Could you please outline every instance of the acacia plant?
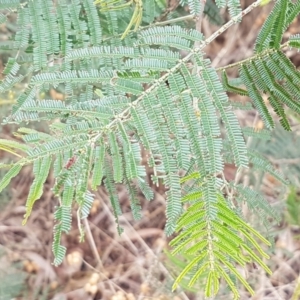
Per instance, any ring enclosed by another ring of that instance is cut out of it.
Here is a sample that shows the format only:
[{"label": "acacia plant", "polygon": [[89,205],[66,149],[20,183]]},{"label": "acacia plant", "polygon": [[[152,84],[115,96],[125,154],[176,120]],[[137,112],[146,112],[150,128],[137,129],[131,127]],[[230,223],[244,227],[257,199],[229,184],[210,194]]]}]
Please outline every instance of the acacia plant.
[{"label": "acacia plant", "polygon": [[[271,174],[281,181],[286,182],[267,160],[246,146],[244,136],[259,136],[274,128],[276,113],[281,124],[286,130],[291,130],[285,108],[300,113],[300,74],[284,52],[285,47],[300,48],[300,35],[290,36],[286,42],[282,42],[283,35],[300,11],[300,1],[277,0],[256,39],[253,56],[229,66],[215,69],[205,55],[205,47],[234,24],[241,22],[244,16],[260,6],[260,0],[254,2],[242,11],[238,0],[226,0],[207,1],[183,0],[175,7],[168,7],[164,0],[133,0],[129,1],[91,0],[0,0],[1,22],[5,22],[10,15],[17,15],[17,30],[12,39],[1,42],[1,51],[7,51],[9,58],[3,72],[5,76],[0,85],[0,92],[5,93],[24,82],[24,89],[2,124],[20,124],[16,136],[23,140],[1,140],[1,148],[15,154],[16,159],[8,164],[0,164],[7,172],[0,182],[0,191],[27,165],[33,165],[34,180],[31,185],[26,204],[26,211],[23,224],[29,218],[35,202],[42,196],[44,184],[52,168],[55,178],[53,192],[57,199],[53,243],[54,265],[60,265],[67,249],[61,244],[61,236],[71,229],[71,210],[76,207],[78,222],[87,217],[93,201],[93,191],[103,184],[109,196],[117,224],[121,210],[115,184],[124,184],[127,189],[133,216],[137,219],[141,217],[137,194],[141,192],[150,201],[154,195],[146,178],[146,168],[142,163],[141,150],[147,152],[147,163],[153,173],[152,184],[163,184],[166,189],[166,221],[165,232],[169,236],[177,232],[171,243],[174,255],[182,252],[192,257],[173,284],[174,290],[183,278],[188,278],[190,287],[204,279],[205,297],[216,295],[222,282],[228,285],[235,299],[239,298],[238,281],[253,295],[253,290],[237,269],[253,261],[267,272],[272,272],[262,260],[269,257],[265,251],[270,242],[244,220],[237,200],[243,200],[265,220],[277,218],[276,212],[263,197],[249,187],[239,184],[239,179],[229,183],[224,176],[224,163],[234,163],[239,173],[250,164]],[[249,100],[244,107],[257,110],[266,127],[260,134],[251,128],[241,128],[234,112],[237,105],[227,97],[226,91],[239,94]],[[217,9],[228,5],[230,20],[209,37],[204,37],[199,30],[202,16],[206,14],[216,23],[223,22]],[[47,133],[23,126],[28,123],[42,120],[50,125]],[[229,80],[226,74],[228,67],[238,68],[239,80]],[[53,88],[64,94],[64,100],[52,98],[48,92]]]}]

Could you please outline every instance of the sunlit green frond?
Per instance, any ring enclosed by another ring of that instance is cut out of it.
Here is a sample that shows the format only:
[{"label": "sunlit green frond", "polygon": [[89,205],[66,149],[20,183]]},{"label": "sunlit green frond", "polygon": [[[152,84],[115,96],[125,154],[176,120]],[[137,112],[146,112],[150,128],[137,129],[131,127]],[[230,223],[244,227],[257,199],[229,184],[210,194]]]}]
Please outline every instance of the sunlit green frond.
[{"label": "sunlit green frond", "polygon": [[22,168],[22,166],[18,164],[14,164],[16,165],[13,165],[0,181],[0,192],[10,183],[11,179],[18,175],[20,171]]},{"label": "sunlit green frond", "polygon": [[61,245],[60,244],[61,230],[61,226],[59,225],[55,225],[54,229],[53,242],[52,250],[54,255],[54,259],[53,264],[56,266],[60,265],[62,263],[66,253],[66,247]]},{"label": "sunlit green frond", "polygon": [[0,139],[0,149],[5,150],[5,148],[10,149],[16,150],[20,150],[24,152],[26,152],[28,150],[29,146],[24,144],[22,144],[16,141],[12,140],[10,140]]},{"label": "sunlit green frond", "polygon": [[50,169],[52,161],[52,160],[51,156],[46,156],[46,157],[39,159],[35,160],[34,162],[33,169],[33,173],[35,176],[35,178],[30,188],[29,194],[27,198],[26,205],[26,212],[24,216],[23,224],[25,224],[31,213],[34,204],[36,200],[39,200],[42,195],[43,191],[43,186],[49,174]]},{"label": "sunlit green frond", "polygon": [[[262,256],[266,256],[266,254],[257,243],[253,236],[261,239],[260,235],[243,221],[232,211],[227,206],[222,196],[218,195],[215,204],[217,211],[217,217],[213,221],[207,214],[206,206],[202,204],[202,209],[196,201],[196,204],[198,213],[190,215],[185,212],[179,220],[183,229],[175,239],[170,243],[173,245],[175,253],[185,251],[194,257],[183,270],[174,283],[173,288],[174,290],[182,279],[196,267],[196,271],[188,284],[193,285],[203,272],[207,269],[208,273],[218,269],[218,276],[223,277],[227,282],[232,291],[235,292],[235,286],[227,281],[225,274],[229,271],[233,275],[253,294],[253,290],[243,277],[237,271],[236,266],[233,262],[243,266],[249,261],[249,254],[253,260],[260,264],[262,263],[261,259],[256,255],[255,256],[247,244],[250,242],[254,248],[256,248]],[[209,276],[204,279],[206,288],[210,296],[214,296],[218,290],[218,285],[212,282]],[[237,237],[236,232],[240,232],[244,238]],[[241,254],[240,249],[244,249],[249,253]],[[206,256],[210,257],[210,264],[207,264]],[[191,208],[188,209],[194,213],[196,209]],[[264,268],[269,269],[265,264]],[[269,244],[264,238],[265,243]]]}]

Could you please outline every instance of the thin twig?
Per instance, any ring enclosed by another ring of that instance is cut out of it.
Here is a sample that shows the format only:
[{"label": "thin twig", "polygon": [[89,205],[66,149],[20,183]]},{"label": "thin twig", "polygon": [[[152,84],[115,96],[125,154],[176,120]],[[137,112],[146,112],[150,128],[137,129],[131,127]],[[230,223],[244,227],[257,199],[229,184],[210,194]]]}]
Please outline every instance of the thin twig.
[{"label": "thin twig", "polygon": [[[109,284],[114,286],[119,290],[123,291],[126,295],[127,294],[125,290],[113,281],[118,279],[111,278],[111,279],[107,277],[104,273],[100,272],[99,271],[99,270],[95,268],[86,261],[87,260],[82,259],[83,263],[87,266],[92,270],[94,271],[105,278],[106,279],[101,279],[100,283],[108,282]],[[113,288],[112,288],[114,293],[116,293],[116,290]]]},{"label": "thin twig", "polygon": [[103,264],[96,246],[95,241],[91,232],[90,226],[87,219],[85,218],[83,221],[85,228],[87,236],[88,241],[92,250],[94,256],[97,261],[97,265],[98,264],[96,268],[97,269],[99,268],[102,272],[103,268]]},{"label": "thin twig", "polygon": [[152,24],[145,26],[139,28],[142,30],[149,28],[158,26],[162,26],[167,25],[184,21],[191,20],[196,17],[195,16],[191,14],[189,15],[188,15],[172,19],[158,22],[156,22]]},{"label": "thin twig", "polygon": [[[157,256],[156,255],[153,251],[141,237],[137,234],[137,241],[145,248],[149,250],[148,254],[149,253],[155,260],[157,260]],[[166,267],[158,260],[158,263],[160,268],[170,280],[173,280],[173,278]],[[124,218],[121,215],[120,220],[122,220],[131,230],[135,231],[135,230],[131,224],[130,224],[126,218]],[[188,300],[188,298],[184,292],[185,291],[181,291],[181,297],[182,295],[183,299]]]},{"label": "thin twig", "polygon": [[[238,66],[239,66],[244,63],[250,62],[251,60],[259,58],[264,58],[262,57],[270,55],[273,52],[278,51],[277,49],[268,49],[260,53],[258,53],[246,59],[239,61],[235,63],[229,64],[229,65],[217,68],[216,71],[221,71]],[[280,46],[280,49],[282,49],[289,46],[289,41]]]}]

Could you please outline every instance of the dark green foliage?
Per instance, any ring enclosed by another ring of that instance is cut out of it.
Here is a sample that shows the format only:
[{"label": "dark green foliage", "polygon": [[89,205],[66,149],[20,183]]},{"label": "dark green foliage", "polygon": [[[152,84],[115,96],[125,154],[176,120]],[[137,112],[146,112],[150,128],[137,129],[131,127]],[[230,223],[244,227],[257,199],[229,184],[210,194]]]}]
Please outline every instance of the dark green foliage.
[{"label": "dark green foliage", "polygon": [[222,82],[226,91],[237,94],[243,96],[247,96],[249,95],[247,91],[245,90],[232,85],[229,83],[227,75],[225,70],[223,70],[222,75]]},{"label": "dark green foliage", "polygon": [[222,17],[218,8],[214,2],[215,1],[209,0],[207,0],[205,4],[204,10],[204,14],[208,17],[210,22],[217,25],[221,25],[225,22],[224,21]]},{"label": "dark green foliage", "polygon": [[285,105],[298,113],[300,112],[300,97],[298,85],[299,83],[300,74],[285,55],[279,50],[269,51],[267,48],[268,54],[259,56],[254,60],[242,65],[240,69],[240,74],[243,81],[247,88],[250,97],[253,99],[254,103],[267,127],[272,128],[274,127],[274,123],[264,100],[261,95],[263,93],[269,95],[268,99],[270,104],[280,119],[280,123],[286,130],[290,130],[290,126],[285,113],[283,105]]},{"label": "dark green foliage", "polygon": [[[299,113],[300,111],[300,102],[299,85],[300,73],[282,51],[280,43],[284,30],[292,21],[291,17],[300,12],[300,5],[291,3],[290,1],[278,0],[262,28],[256,41],[255,50],[257,54],[254,58],[244,62],[240,67],[240,72],[241,78],[247,89],[247,92],[229,84],[225,71],[223,71],[223,82],[224,86],[228,91],[243,95],[250,95],[264,122],[268,128],[273,128],[274,124],[266,103],[263,99],[262,94],[267,95],[269,103],[279,117],[281,125],[287,130],[290,130],[290,126],[284,110],[284,105]],[[296,35],[290,38],[288,45],[298,48],[299,37]]]}]

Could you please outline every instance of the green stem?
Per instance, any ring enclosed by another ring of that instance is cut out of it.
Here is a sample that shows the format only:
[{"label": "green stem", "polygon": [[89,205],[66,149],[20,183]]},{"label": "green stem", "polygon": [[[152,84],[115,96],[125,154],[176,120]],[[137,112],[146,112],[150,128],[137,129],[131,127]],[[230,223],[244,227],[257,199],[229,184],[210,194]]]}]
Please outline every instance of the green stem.
[{"label": "green stem", "polygon": [[[238,66],[239,66],[242,64],[249,62],[254,59],[261,58],[268,55],[273,52],[278,51],[277,49],[266,49],[266,50],[262,52],[252,56],[248,58],[235,63],[230,64],[216,69],[216,71],[221,71]],[[282,49],[289,46],[289,41],[280,46],[280,49]]]},{"label": "green stem", "polygon": [[189,15],[188,15],[172,19],[159,22],[154,23],[143,27],[140,27],[141,30],[146,29],[152,27],[158,26],[162,26],[170,24],[184,21],[193,19],[195,16],[191,14]]}]

